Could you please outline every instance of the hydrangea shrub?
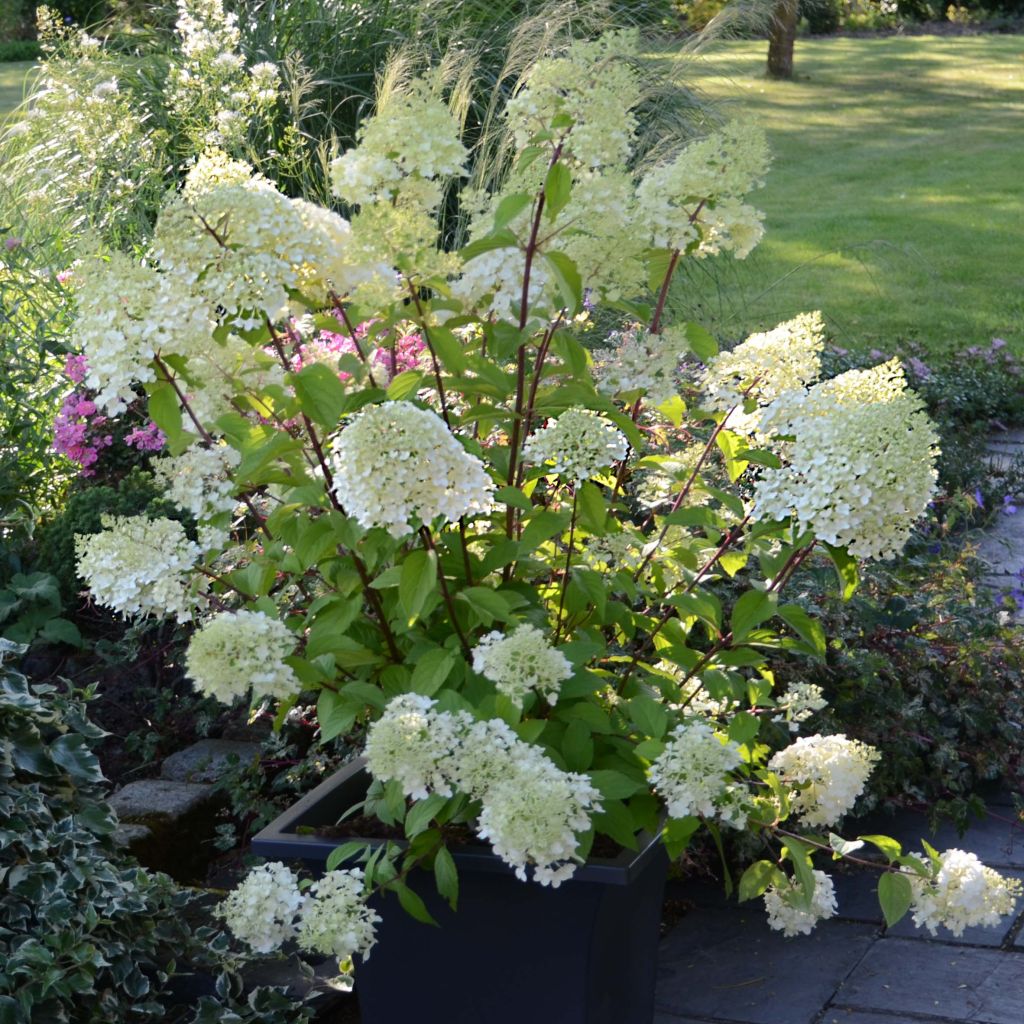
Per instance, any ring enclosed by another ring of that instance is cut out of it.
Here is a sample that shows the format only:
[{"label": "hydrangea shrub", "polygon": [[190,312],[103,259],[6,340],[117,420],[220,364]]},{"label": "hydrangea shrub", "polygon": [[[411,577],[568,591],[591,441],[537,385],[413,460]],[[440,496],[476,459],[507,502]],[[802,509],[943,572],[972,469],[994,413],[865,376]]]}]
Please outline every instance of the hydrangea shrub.
[{"label": "hydrangea shrub", "polygon": [[[415,865],[433,870],[439,890],[454,906],[459,885],[444,826],[470,828],[523,880],[556,887],[571,878],[598,834],[634,850],[645,831],[680,853],[700,828],[756,831],[775,852],[742,875],[740,897],[764,897],[771,925],[794,935],[835,912],[834,892],[815,855],[850,857],[867,840],[883,853],[881,896],[888,920],[913,911],[926,924],[989,920],[1012,905],[1018,886],[948,854],[911,855],[885,836],[850,842],[832,832],[861,792],[878,754],[845,736],[795,736],[824,705],[814,685],[776,691],[767,659],[782,649],[813,660],[826,650],[820,623],[782,593],[807,558],[831,558],[847,595],[857,586],[857,559],[895,556],[934,492],[936,435],[895,364],[820,381],[821,318],[810,313],[722,354],[698,324],[665,322],[668,291],[680,262],[725,253],[743,259],[762,236],[761,216],[748,200],[767,172],[768,151],[758,130],[730,124],[640,162],[633,151],[648,82],[636,35],[615,33],[539,62],[507,106],[510,171],[494,195],[463,190],[470,242],[457,252],[439,245],[438,210],[469,159],[437,77],[425,76],[387,94],[354,149],[335,159],[332,181],[351,218],[284,196],[273,183],[219,150],[208,150],[161,212],[147,260],[89,255],[75,275],[82,299],[76,334],[103,414],[115,416],[142,388],[169,450],[152,461],[168,495],[195,517],[194,534],[166,520],[111,519],[106,533],[81,540],[79,569],[98,601],[127,616],[172,616],[199,624],[185,660],[197,686],[222,698],[275,704],[281,721],[304,692],[315,693],[321,736],[361,739],[372,781],[364,810],[409,838],[372,855],[359,842],[338,848],[329,867],[360,861],[305,891],[280,865],[258,869],[222,908],[239,939],[263,945],[287,940],[344,959],[373,947],[375,918],[364,897],[384,889],[420,918],[427,912],[405,878]],[[588,309],[620,324],[601,340]],[[720,460],[732,485],[722,489],[705,470]]]}]

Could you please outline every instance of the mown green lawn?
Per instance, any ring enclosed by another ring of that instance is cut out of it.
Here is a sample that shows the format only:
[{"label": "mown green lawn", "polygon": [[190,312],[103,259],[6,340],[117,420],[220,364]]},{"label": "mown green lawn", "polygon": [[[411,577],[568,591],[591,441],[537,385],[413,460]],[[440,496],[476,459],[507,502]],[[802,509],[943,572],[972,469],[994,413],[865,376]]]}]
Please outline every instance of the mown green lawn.
[{"label": "mown green lawn", "polygon": [[0,124],[4,121],[10,113],[24,98],[27,75],[33,66],[33,62],[12,62],[6,63],[0,62]]},{"label": "mown green lawn", "polygon": [[899,339],[918,339],[932,349],[984,343],[999,335],[1024,350],[1024,36],[798,40],[796,82],[774,83],[763,78],[765,43],[723,42],[695,63],[694,83],[737,115],[758,119],[767,129],[776,159],[765,188],[754,197],[766,215],[767,237],[746,262],[694,268],[679,299],[718,330],[736,337],[808,309],[822,308],[839,344],[885,350]]}]

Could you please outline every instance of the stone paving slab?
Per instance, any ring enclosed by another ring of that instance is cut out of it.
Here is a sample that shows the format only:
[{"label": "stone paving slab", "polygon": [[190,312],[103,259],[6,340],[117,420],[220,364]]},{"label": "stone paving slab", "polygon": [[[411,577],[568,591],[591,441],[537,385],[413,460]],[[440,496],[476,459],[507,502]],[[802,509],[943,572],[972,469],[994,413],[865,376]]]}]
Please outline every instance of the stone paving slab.
[{"label": "stone paving slab", "polygon": [[683,1013],[716,1021],[749,1024],[812,1024],[822,1008],[865,953],[878,932],[874,926],[840,921],[805,936],[788,939],[768,928],[760,900],[746,906],[696,909],[661,942],[655,1008],[664,1014]]},{"label": "stone paving slab", "polygon": [[895,1016],[887,1013],[879,1014],[845,1008],[833,1008],[826,1011],[818,1024],[925,1024],[920,1016],[913,1018],[901,1015]]},{"label": "stone paving slab", "polygon": [[[974,1022],[981,1024],[1020,1024],[1024,1016],[1024,953],[950,946],[898,938],[882,938],[874,944],[835,998],[836,1006],[854,1009],[925,1015],[937,1021]],[[835,1012],[830,1008],[825,1016]]]},{"label": "stone paving slab", "polygon": [[122,822],[135,822],[150,825],[155,821],[181,819],[200,809],[212,799],[211,787],[207,785],[156,779],[148,779],[130,783],[114,793],[109,802]]},{"label": "stone paving slab", "polygon": [[163,761],[161,772],[162,778],[181,782],[212,783],[217,781],[227,767],[234,763],[245,763],[259,756],[260,746],[254,743],[219,739],[203,739],[182,750],[171,755]]}]

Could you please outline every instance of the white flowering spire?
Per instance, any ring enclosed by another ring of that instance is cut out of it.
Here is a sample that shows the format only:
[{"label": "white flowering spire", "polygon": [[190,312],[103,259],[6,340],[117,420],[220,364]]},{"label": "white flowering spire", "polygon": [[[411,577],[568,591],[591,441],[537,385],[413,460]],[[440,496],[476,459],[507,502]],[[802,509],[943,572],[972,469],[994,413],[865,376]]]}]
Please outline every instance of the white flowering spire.
[{"label": "white flowering spire", "polygon": [[918,927],[925,927],[935,936],[938,926],[944,926],[955,936],[960,936],[967,927],[998,925],[1001,918],[1013,912],[1022,890],[1021,881],[1003,877],[982,863],[975,854],[951,848],[939,856],[938,870],[932,879],[907,871],[913,892],[913,919]]},{"label": "white flowering spire", "polygon": [[427,80],[415,79],[401,91],[390,94],[374,115],[362,123],[357,147],[346,152],[332,162],[330,172],[334,193],[350,204],[363,205],[391,201],[399,197],[411,199],[425,209],[434,209],[440,201],[443,192],[436,180],[464,174],[468,154],[459,137],[459,126],[449,109]]},{"label": "white flowering spire", "polygon": [[493,485],[481,461],[467,452],[436,413],[399,400],[368,407],[355,416],[333,444],[334,489],[340,503],[365,527],[384,527],[395,537],[405,536],[421,524],[429,524],[439,517],[454,523],[465,515],[482,512],[491,507]]},{"label": "white flowering spire", "polygon": [[802,905],[804,898],[803,890],[797,882],[788,878],[784,884],[769,886],[763,897],[771,929],[782,931],[787,937],[810,933],[818,922],[833,917],[837,909],[833,883],[830,877],[820,870],[813,870],[815,884],[809,907]]},{"label": "white flowering spire", "polygon": [[824,346],[824,324],[820,312],[810,312],[780,324],[770,331],[751,335],[733,349],[721,352],[710,361],[705,370],[702,383],[710,408],[725,411],[742,404],[745,397],[752,397],[761,405],[768,404],[790,389],[801,389],[817,380],[821,371],[820,357]]},{"label": "white flowering spire", "polygon": [[920,399],[908,389],[898,359],[869,371],[852,371],[816,385],[806,392],[788,391],[769,407],[762,418],[762,428],[793,439],[784,450],[785,464],[779,469],[764,471],[756,486],[754,512],[757,519],[784,519],[791,516],[818,538],[863,558],[886,558],[899,554],[935,492],[936,478],[937,435]]},{"label": "white flowering spire", "polygon": [[609,469],[612,464],[625,458],[628,452],[628,443],[624,435],[611,423],[594,411],[582,408],[571,408],[528,437],[522,451],[524,461],[536,465],[550,463],[553,470],[567,479],[581,483]]},{"label": "white flowering spire", "polygon": [[477,834],[491,842],[496,854],[513,867],[518,878],[526,880],[527,865],[534,865],[534,880],[543,885],[557,887],[572,875],[582,859],[577,853],[577,834],[590,829],[592,813],[600,810],[600,795],[587,776],[562,771],[534,747],[522,743],[513,752],[513,758],[504,775],[483,795]]},{"label": "white flowering spire", "polygon": [[634,325],[625,331],[612,332],[605,345],[596,347],[592,351],[595,360],[594,373],[599,391],[613,396],[626,392],[639,391],[647,397],[650,405],[659,405],[678,393],[677,369],[688,348],[684,331],[668,328],[658,334],[651,334],[641,325]]},{"label": "white flowering spire", "polygon": [[254,868],[216,909],[217,914],[223,919],[234,936],[257,953],[270,953],[295,936],[295,916],[303,902],[296,875],[282,863],[274,862]]},{"label": "white flowering spire", "polygon": [[165,518],[150,519],[145,516],[119,517],[104,515],[101,520],[103,530],[95,534],[75,536],[78,575],[85,581],[96,601],[127,617],[137,618],[174,616],[179,622],[187,622],[193,617],[194,599],[189,589],[190,572],[202,554],[199,547],[189,540],[181,523]]},{"label": "white flowering spire", "polygon": [[341,964],[345,964],[357,953],[366,961],[376,941],[376,925],[382,918],[366,905],[364,872],[357,868],[331,871],[313,883],[306,894],[300,912],[297,934],[299,946],[304,950],[332,957]]},{"label": "white flowering spire", "polygon": [[[648,774],[655,789],[665,800],[669,816],[675,818],[697,815],[716,818],[735,798],[729,787],[729,773],[742,763],[739,747],[734,741],[721,739],[706,722],[692,721],[678,725],[673,731],[663,751],[651,764]],[[726,815],[732,817],[731,807]]]},{"label": "white flowering spire", "polygon": [[301,684],[291,668],[283,660],[295,651],[296,639],[283,622],[258,611],[241,610],[236,612],[220,612],[192,636],[186,654],[186,672],[200,691],[226,703],[249,692],[250,686],[256,700],[268,697],[280,699],[301,692]]},{"label": "white flowering spire", "polygon": [[551,704],[556,703],[561,683],[573,675],[573,667],[566,657],[549,644],[543,631],[529,624],[521,624],[507,635],[494,631],[484,636],[473,651],[473,669],[495,684],[498,691],[520,706],[531,691],[536,691]]},{"label": "white flowering spire", "polygon": [[778,774],[784,782],[795,787],[791,796],[793,810],[801,815],[805,824],[812,827],[833,825],[852,809],[880,756],[873,747],[840,734],[832,736],[818,735],[797,739],[794,743],[773,755],[767,766]]},{"label": "white flowering spire", "polygon": [[763,232],[761,214],[742,200],[748,192],[762,184],[770,160],[763,130],[734,123],[684,148],[675,159],[652,169],[641,182],[637,191],[639,219],[648,233],[649,244],[657,248],[692,250],[699,256],[731,251],[738,258],[744,258],[758,242]]}]

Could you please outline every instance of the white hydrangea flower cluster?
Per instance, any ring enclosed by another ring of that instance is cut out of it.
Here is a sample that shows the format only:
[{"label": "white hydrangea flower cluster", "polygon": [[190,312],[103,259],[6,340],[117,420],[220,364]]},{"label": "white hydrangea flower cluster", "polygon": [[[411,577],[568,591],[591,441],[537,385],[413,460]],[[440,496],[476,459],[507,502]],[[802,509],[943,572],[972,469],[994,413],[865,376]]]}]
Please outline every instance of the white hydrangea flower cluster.
[{"label": "white hydrangea flower cluster", "polygon": [[114,252],[105,257],[89,256],[75,270],[77,316],[73,336],[76,349],[86,356],[88,368],[85,384],[96,392],[95,402],[107,415],[119,415],[136,397],[132,385],[156,380],[151,361],[157,351],[183,352],[208,342],[213,325],[203,304],[185,287],[148,266],[136,263],[123,254]]},{"label": "white hydrangea flower cluster", "polygon": [[564,772],[533,746],[522,744],[514,748],[512,761],[505,774],[484,794],[477,834],[491,842],[495,853],[514,868],[518,878],[526,881],[528,864],[534,864],[534,880],[541,884],[556,887],[572,876],[580,859],[577,854],[577,834],[590,828],[592,811],[597,808],[601,796],[585,775]]},{"label": "white hydrangea flower cluster", "polygon": [[368,732],[365,754],[369,772],[377,779],[399,781],[405,795],[420,799],[432,793],[450,796],[455,789],[482,803],[477,829],[479,836],[490,841],[497,855],[515,869],[516,876],[526,881],[528,867],[533,865],[535,882],[556,887],[572,875],[579,861],[577,834],[590,828],[592,814],[600,810],[600,795],[585,775],[563,772],[539,748],[520,740],[504,721],[496,720],[481,722],[464,712],[455,714],[436,710],[435,700],[409,693],[393,699]]},{"label": "white hydrangea flower cluster", "polygon": [[145,516],[124,517],[104,515],[101,520],[103,531],[88,535],[76,534],[75,541],[78,575],[85,581],[96,601],[127,617],[137,618],[174,616],[180,622],[191,621],[195,601],[189,589],[191,571],[201,555],[200,548],[188,538],[180,522],[164,518],[149,519]]},{"label": "white hydrangea flower cluster", "polygon": [[416,78],[402,90],[391,93],[372,117],[364,121],[359,131],[358,146],[333,160],[330,171],[333,192],[347,202],[356,205],[390,202],[404,193],[414,192],[417,205],[433,210],[440,201],[443,192],[436,180],[464,174],[468,154],[459,137],[459,125],[431,81]]},{"label": "white hydrangea flower cluster", "polygon": [[163,268],[184,281],[213,308],[222,307],[230,313],[229,322],[245,330],[261,325],[266,317],[274,321],[288,307],[288,289],[299,289],[310,274],[302,268],[313,265],[316,255],[307,238],[308,230],[301,211],[269,181],[257,175],[238,181],[239,161],[231,161],[220,151],[208,151],[189,172],[181,198],[166,205],[158,218],[154,239],[154,253]]},{"label": "white hydrangea flower cluster", "polygon": [[581,483],[608,469],[612,464],[626,458],[628,451],[628,443],[624,435],[611,423],[596,412],[582,408],[570,408],[530,435],[523,446],[522,455],[525,462],[536,465],[551,463],[553,471],[574,482]]},{"label": "white hydrangea flower cluster", "polygon": [[[708,818],[721,816],[722,808],[733,804],[734,794],[728,789],[730,773],[742,763],[739,746],[733,741],[721,739],[705,721],[693,720],[678,725],[673,730],[663,752],[651,763],[648,774],[655,789],[665,800],[669,816],[677,819],[697,814]],[[730,807],[729,819],[733,817]]]},{"label": "white hydrangea flower cluster", "polygon": [[206,144],[238,148],[243,142],[255,117],[266,114],[280,93],[280,75],[274,63],[262,62],[247,70],[245,59],[239,51],[240,35],[236,14],[224,12],[222,0],[178,0],[178,17],[176,25],[180,54],[172,57],[169,78],[169,102],[172,110],[183,123],[185,131]]},{"label": "white hydrangea flower cluster", "polygon": [[674,160],[657,166],[645,175],[637,190],[638,216],[648,235],[648,241],[653,247],[692,252],[699,257],[730,251],[739,260],[747,256],[763,234],[762,214],[742,200],[747,193],[761,185],[770,159],[764,133],[760,128],[734,123],[685,147]]},{"label": "white hydrangea flower cluster", "polygon": [[542,630],[530,624],[520,624],[509,634],[493,631],[482,637],[473,651],[473,669],[495,684],[498,691],[520,707],[531,690],[538,692],[551,704],[556,703],[561,684],[573,675],[573,666],[563,654],[551,646]]},{"label": "white hydrangea flower cluster", "polygon": [[200,524],[222,513],[234,511],[236,503],[231,472],[241,461],[240,453],[224,444],[212,445],[194,444],[179,455],[159,458],[152,463],[154,480],[166,498],[182,509],[189,511]]},{"label": "white hydrangea flower cluster", "polygon": [[257,953],[268,953],[278,949],[295,934],[294,918],[304,900],[298,886],[298,879],[292,871],[282,863],[272,862],[252,869],[244,879],[217,908],[217,914],[224,920],[235,937]]},{"label": "white hydrangea flower cluster", "polygon": [[950,930],[954,936],[961,936],[967,927],[998,925],[1001,918],[1012,913],[1023,887],[1019,880],[1002,877],[994,870],[984,865],[975,854],[951,848],[939,856],[938,872],[931,879],[912,872],[905,873],[913,889],[913,920],[918,927],[925,927],[935,936],[940,925]]},{"label": "white hydrangea flower cluster", "polygon": [[790,389],[801,389],[817,380],[821,371],[820,357],[823,350],[825,326],[820,311],[800,315],[780,324],[770,331],[751,335],[735,348],[721,352],[712,359],[704,371],[702,385],[708,399],[708,407],[724,412],[743,404],[745,396],[753,397],[761,405],[768,404]]},{"label": "white hydrangea flower cluster", "polygon": [[361,869],[335,870],[312,884],[303,894],[296,875],[282,863],[272,862],[253,869],[217,908],[217,912],[237,939],[257,953],[271,953],[295,937],[303,949],[333,957],[344,965],[355,953],[367,960],[376,941],[376,924],[382,919],[367,904],[364,889],[364,875]]},{"label": "white hydrangea flower cluster", "polygon": [[796,787],[791,796],[793,811],[801,815],[805,824],[812,827],[833,825],[852,809],[880,756],[873,747],[840,734],[831,736],[816,735],[797,739],[794,743],[773,755],[767,765],[787,784]]},{"label": "white hydrangea flower cluster", "polygon": [[588,537],[582,552],[583,564],[598,571],[609,570],[622,570],[633,573],[643,564],[645,538],[641,535],[625,530],[615,533],[610,532],[601,537]]},{"label": "white hydrangea flower cluster", "polygon": [[454,716],[434,711],[436,702],[423,695],[403,694],[391,700],[382,715],[368,730],[364,753],[370,774],[375,778],[398,781],[405,795],[420,800],[435,792],[446,797],[452,795],[452,764],[461,745],[463,722]]},{"label": "white hydrangea flower cluster", "polygon": [[522,87],[508,103],[507,116],[518,150],[524,148],[539,133],[545,131],[556,117],[568,116],[572,123],[563,147],[568,158],[587,168],[622,165],[630,155],[637,122],[633,109],[640,100],[641,88],[639,80],[629,61],[640,52],[639,34],[635,29],[607,33],[594,41],[578,40],[570,44],[563,56],[538,60],[531,69]]},{"label": "white hydrangea flower cluster", "polygon": [[868,371],[852,371],[813,386],[806,392],[788,391],[766,409],[761,428],[794,439],[785,446],[783,468],[764,471],[755,488],[754,518],[782,520],[793,515],[803,528],[813,530],[816,537],[862,558],[888,558],[900,552],[909,537],[914,523],[924,512],[936,489],[937,433],[918,396],[909,391],[898,359]]},{"label": "white hydrangea flower cluster", "polygon": [[[518,249],[491,249],[474,257],[463,266],[461,274],[451,285],[452,294],[469,308],[481,313],[492,311],[499,317],[518,316],[522,299],[523,279],[525,271],[525,254]],[[540,301],[551,281],[542,261],[537,261],[532,265],[528,291],[528,304],[532,310]]]},{"label": "white hydrangea flower cluster", "polygon": [[257,701],[267,698],[281,699],[301,692],[302,686],[294,671],[283,660],[295,651],[296,638],[284,623],[259,611],[220,611],[191,637],[186,653],[186,672],[199,691],[227,704],[250,690]]},{"label": "white hydrangea flower cluster", "polygon": [[366,408],[356,415],[335,441],[332,449],[335,493],[343,506],[365,527],[383,526],[395,537],[403,537],[414,529],[413,520],[428,524],[439,517],[454,523],[465,515],[488,511],[491,506],[493,485],[482,462],[467,452],[437,414],[404,401],[393,401]]},{"label": "white hydrangea flower cluster", "polygon": [[301,908],[298,926],[298,945],[304,950],[331,956],[344,965],[356,951],[366,960],[376,942],[375,926],[382,918],[367,906],[364,889],[364,874],[361,869],[333,870],[313,883],[305,894]]},{"label": "white hydrangea flower cluster", "polygon": [[776,700],[779,713],[772,718],[776,722],[787,722],[790,732],[798,732],[801,724],[809,719],[817,712],[828,706],[828,702],[824,697],[824,690],[817,684],[797,681],[790,683],[785,691]]},{"label": "white hydrangea flower cluster", "polygon": [[802,934],[809,934],[820,920],[827,920],[835,915],[837,907],[832,879],[821,870],[813,870],[815,884],[809,908],[798,905],[803,897],[803,891],[798,882],[790,879],[782,886],[771,885],[763,896],[768,916],[768,923],[771,928],[782,932],[787,938]]},{"label": "white hydrangea flower cluster", "polygon": [[594,373],[599,390],[610,395],[638,391],[646,396],[650,405],[659,405],[674,396],[678,390],[676,375],[680,361],[688,350],[684,333],[679,331],[668,331],[653,335],[638,323],[624,331],[611,333],[606,345],[595,347],[592,351],[594,358]]}]

